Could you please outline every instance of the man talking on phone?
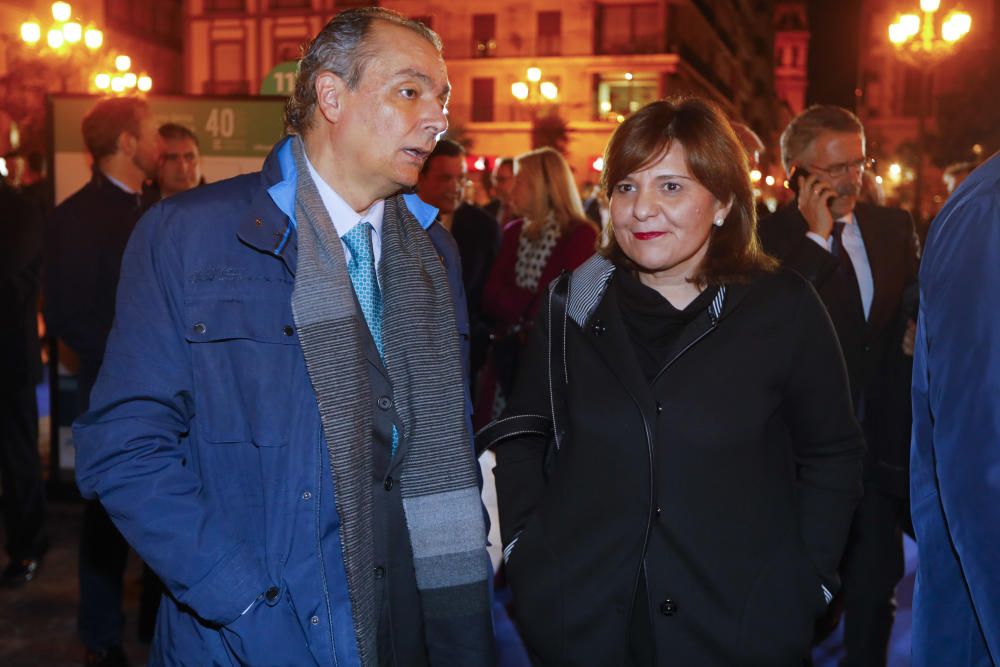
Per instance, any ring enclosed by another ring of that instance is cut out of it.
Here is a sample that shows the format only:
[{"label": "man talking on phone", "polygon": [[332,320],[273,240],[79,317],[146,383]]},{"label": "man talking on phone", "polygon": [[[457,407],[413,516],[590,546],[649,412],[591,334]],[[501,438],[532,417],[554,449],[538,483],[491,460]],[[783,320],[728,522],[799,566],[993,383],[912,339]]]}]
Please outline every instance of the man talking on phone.
[{"label": "man talking on phone", "polygon": [[864,128],[854,113],[836,106],[815,105],[791,120],[781,137],[782,160],[796,199],[761,222],[759,234],[766,250],[812,283],[824,302],[838,334],[848,371],[853,401],[867,441],[864,478],[864,497],[855,515],[852,532],[841,566],[842,588],[835,609],[843,608],[845,620],[846,667],[885,665],[895,607],[894,590],[903,573],[901,529],[908,524],[907,473],[910,426],[909,381],[912,364],[916,280],[918,253],[912,217],[904,210],[859,203],[863,174],[868,167]]}]

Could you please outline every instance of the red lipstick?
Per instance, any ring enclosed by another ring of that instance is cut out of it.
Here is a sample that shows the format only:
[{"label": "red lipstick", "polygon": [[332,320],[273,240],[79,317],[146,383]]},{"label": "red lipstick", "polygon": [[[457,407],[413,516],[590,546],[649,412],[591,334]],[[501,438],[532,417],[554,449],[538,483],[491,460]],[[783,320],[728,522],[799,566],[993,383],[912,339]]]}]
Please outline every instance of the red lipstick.
[{"label": "red lipstick", "polygon": [[637,239],[641,241],[650,240],[661,237],[667,233],[665,232],[633,232],[633,236]]}]

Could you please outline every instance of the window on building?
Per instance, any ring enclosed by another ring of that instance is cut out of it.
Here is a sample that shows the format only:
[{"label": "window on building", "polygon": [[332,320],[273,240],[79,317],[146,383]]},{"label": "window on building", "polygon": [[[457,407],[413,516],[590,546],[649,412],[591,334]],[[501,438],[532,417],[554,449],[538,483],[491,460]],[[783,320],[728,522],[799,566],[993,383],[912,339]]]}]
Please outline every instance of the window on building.
[{"label": "window on building", "polygon": [[246,79],[245,66],[245,43],[238,41],[220,41],[211,42],[210,53],[210,81],[206,83],[206,92],[214,94],[249,94],[249,83]]},{"label": "window on building", "polygon": [[311,0],[270,0],[270,4],[271,8],[276,10],[311,9]]},{"label": "window on building", "polygon": [[492,122],[494,119],[494,109],[495,79],[491,77],[489,78],[472,78],[472,101],[471,120],[474,122]]},{"label": "window on building", "polygon": [[619,120],[638,110],[646,104],[658,98],[658,87],[655,73],[620,73],[595,75],[595,117],[600,120]]},{"label": "window on building", "polygon": [[561,21],[562,13],[558,11],[540,11],[537,15],[537,56],[554,56],[561,55]]},{"label": "window on building", "polygon": [[494,55],[496,50],[496,14],[475,14],[472,16],[473,30],[473,57],[488,57]]},{"label": "window on building", "polygon": [[218,13],[241,12],[245,12],[245,0],[204,0],[204,9],[205,13]]},{"label": "window on building", "polygon": [[663,26],[659,25],[659,12],[657,4],[643,3],[641,4],[614,4],[598,5],[596,32],[596,50],[598,54],[631,54],[654,53],[662,51]]}]

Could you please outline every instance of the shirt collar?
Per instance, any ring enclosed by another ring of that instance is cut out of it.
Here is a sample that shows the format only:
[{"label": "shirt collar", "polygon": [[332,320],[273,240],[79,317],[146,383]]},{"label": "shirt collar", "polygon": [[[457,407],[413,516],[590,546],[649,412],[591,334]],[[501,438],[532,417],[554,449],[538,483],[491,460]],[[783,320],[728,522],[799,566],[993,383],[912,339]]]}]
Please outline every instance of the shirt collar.
[{"label": "shirt collar", "polygon": [[[276,155],[281,174],[282,180],[268,188],[268,193],[274,203],[289,219],[293,227],[297,224],[294,211],[295,207],[294,203],[297,185],[297,177],[291,143],[296,137],[286,137],[277,147]],[[424,229],[428,229],[435,221],[438,213],[438,209],[424,202],[415,194],[404,194],[403,198],[407,207]],[[320,177],[317,182],[318,189],[320,183],[325,184]],[[381,224],[382,212],[379,212],[379,223]],[[313,171],[311,163],[309,165],[310,171]]]},{"label": "shirt collar", "polygon": [[328,184],[316,170],[307,156],[306,165],[339,236],[343,237],[360,222],[367,222],[371,224],[376,235],[381,237],[381,232],[384,209],[384,200],[376,200],[367,211],[359,214]]},{"label": "shirt collar", "polygon": [[140,193],[130,188],[119,180],[111,176],[105,172],[101,171],[101,173],[107,180],[120,189],[127,193],[131,195],[136,195]]},{"label": "shirt collar", "polygon": [[851,225],[856,224],[856,217],[853,211],[849,213],[836,219],[835,222],[842,222],[846,225]]}]

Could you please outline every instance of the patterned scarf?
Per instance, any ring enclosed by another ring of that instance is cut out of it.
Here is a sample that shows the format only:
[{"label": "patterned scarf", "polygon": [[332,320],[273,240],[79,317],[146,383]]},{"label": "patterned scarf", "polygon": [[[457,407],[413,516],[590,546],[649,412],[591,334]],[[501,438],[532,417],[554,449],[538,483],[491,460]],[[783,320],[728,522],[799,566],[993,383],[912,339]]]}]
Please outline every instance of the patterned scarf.
[{"label": "patterned scarf", "polygon": [[[382,256],[379,276],[383,295],[383,343],[385,361],[403,428],[400,436],[409,446],[401,473],[400,486],[425,624],[438,624],[478,616],[488,620],[490,564],[475,465],[466,419],[459,341],[446,272],[430,238],[409,211],[401,195],[386,199],[382,230]],[[373,444],[371,392],[362,348],[364,319],[356,305],[340,239],[308,171],[301,140],[294,139],[293,150],[298,178],[295,209],[297,222],[298,258],[292,306],[309,377],[315,392],[334,479],[342,545],[356,638],[362,665],[379,665],[376,640],[378,619],[374,577]]]}]

